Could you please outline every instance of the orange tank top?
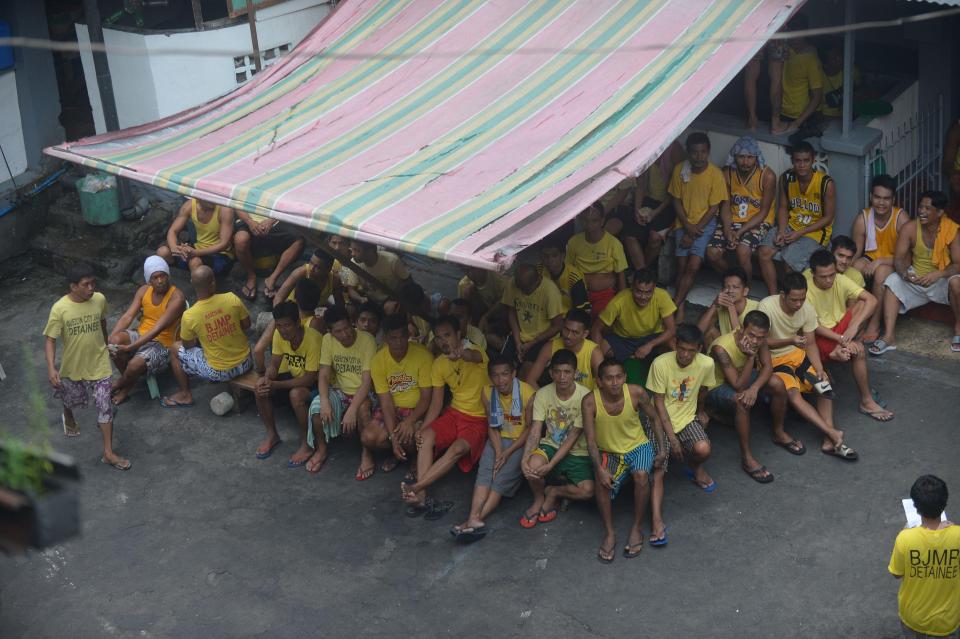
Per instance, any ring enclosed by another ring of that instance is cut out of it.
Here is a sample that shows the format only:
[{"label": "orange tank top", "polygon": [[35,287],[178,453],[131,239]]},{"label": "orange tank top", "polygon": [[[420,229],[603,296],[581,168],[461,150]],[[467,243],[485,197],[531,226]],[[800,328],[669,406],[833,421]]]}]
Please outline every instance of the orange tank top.
[{"label": "orange tank top", "polygon": [[[157,323],[167,308],[173,292],[177,290],[175,286],[171,285],[159,304],[153,304],[153,287],[149,286],[141,301],[142,316],[138,331],[142,334],[151,330]],[[173,344],[179,325],[179,321],[169,326],[156,336],[155,340],[169,348]]]},{"label": "orange tank top", "polygon": [[[898,234],[897,227],[900,217],[903,212],[902,208],[894,207],[884,227],[876,227],[876,237],[877,249],[870,251],[865,251],[865,255],[871,259],[886,258],[891,258],[895,255],[895,250]],[[863,216],[864,228],[868,229],[870,208],[866,208],[860,213]]]}]

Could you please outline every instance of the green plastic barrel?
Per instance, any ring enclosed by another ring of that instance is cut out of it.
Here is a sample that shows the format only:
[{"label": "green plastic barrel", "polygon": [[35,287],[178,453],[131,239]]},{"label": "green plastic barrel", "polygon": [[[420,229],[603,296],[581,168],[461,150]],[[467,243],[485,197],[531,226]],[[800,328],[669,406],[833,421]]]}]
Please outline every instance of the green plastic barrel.
[{"label": "green plastic barrel", "polygon": [[105,226],[117,222],[120,218],[118,195],[116,188],[110,188],[96,192],[91,192],[84,190],[84,186],[93,176],[88,176],[76,182],[80,200],[82,216],[86,223],[96,226]]}]

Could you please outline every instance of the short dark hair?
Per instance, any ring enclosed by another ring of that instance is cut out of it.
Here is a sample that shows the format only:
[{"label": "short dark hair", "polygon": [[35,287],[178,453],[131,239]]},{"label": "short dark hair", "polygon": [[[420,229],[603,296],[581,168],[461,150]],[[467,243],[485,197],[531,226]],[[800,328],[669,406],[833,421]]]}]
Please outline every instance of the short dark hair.
[{"label": "short dark hair", "polygon": [[601,378],[606,370],[611,367],[615,366],[625,370],[622,362],[614,357],[610,356],[604,358],[600,364],[599,364],[597,373],[599,378]]},{"label": "short dark hair", "polygon": [[801,290],[806,291],[808,287],[806,278],[801,273],[793,272],[789,272],[782,277],[781,288],[783,294],[788,294],[794,290]]},{"label": "short dark hair", "polygon": [[567,349],[559,349],[552,356],[548,367],[551,369],[561,365],[569,365],[575,369],[576,369],[577,361],[576,355],[571,351]]},{"label": "short dark hair", "polygon": [[791,145],[788,150],[791,161],[795,155],[801,153],[809,153],[814,159],[816,156],[816,151],[812,145],[812,144],[805,140],[801,140],[796,143]]},{"label": "short dark hair", "polygon": [[811,271],[815,274],[816,268],[830,266],[836,264],[836,259],[832,252],[825,249],[818,249],[811,254],[808,260]]},{"label": "short dark hair", "polygon": [[700,145],[706,145],[708,149],[711,147],[710,139],[706,133],[700,132],[693,132],[687,137],[685,145],[686,148],[689,152],[693,146]]},{"label": "short dark hair", "polygon": [[657,280],[657,274],[652,268],[647,267],[643,268],[637,269],[634,272],[633,282],[634,284],[638,283],[647,284],[651,283],[656,284]]},{"label": "short dark hair", "polygon": [[725,270],[722,275],[721,282],[725,281],[728,277],[735,277],[739,279],[742,285],[746,287],[749,286],[749,279],[744,269],[739,266],[734,266]]},{"label": "short dark hair", "polygon": [[272,314],[275,321],[279,321],[281,319],[287,319],[297,323],[299,322],[299,312],[298,305],[292,301],[286,300],[276,305],[272,310]]},{"label": "short dark hair", "polygon": [[564,317],[564,321],[572,321],[580,323],[586,328],[590,329],[592,322],[589,313],[579,308],[571,308]]},{"label": "short dark hair", "polygon": [[830,242],[831,252],[835,252],[839,248],[851,251],[855,254],[857,250],[857,246],[854,240],[848,236],[844,235],[834,235]]},{"label": "short dark hair", "polygon": [[768,316],[762,311],[755,309],[750,311],[744,316],[743,323],[744,327],[751,325],[763,330],[769,331],[770,327],[770,321]]},{"label": "short dark hair", "polygon": [[384,312],[382,307],[378,303],[371,300],[368,300],[360,305],[357,310],[358,316],[360,313],[367,312],[373,314],[378,318],[378,322],[382,322],[384,318]]},{"label": "short dark hair", "polygon": [[454,329],[458,333],[460,333],[460,324],[458,319],[452,315],[448,314],[444,314],[436,318],[433,322],[433,328],[435,332],[441,325],[447,325]]},{"label": "short dark hair", "polygon": [[944,510],[948,499],[948,491],[945,482],[941,479],[933,475],[922,475],[915,481],[910,491],[910,496],[913,501],[918,513],[922,516],[928,518],[939,518]]},{"label": "short dark hair", "polygon": [[295,297],[297,305],[301,310],[313,312],[321,303],[322,290],[316,282],[306,277],[302,277],[297,283],[295,287]]},{"label": "short dark hair", "polygon": [[894,178],[887,174],[881,174],[872,178],[870,191],[872,192],[875,187],[881,187],[889,190],[895,194],[897,189],[897,182]]},{"label": "short dark hair", "polygon": [[83,262],[79,262],[71,265],[67,270],[65,274],[67,285],[78,284],[83,279],[90,277],[95,277],[95,273],[92,265]]},{"label": "short dark hair", "polygon": [[329,329],[336,323],[345,320],[349,322],[350,319],[346,309],[340,306],[333,306],[326,309],[323,318],[325,324]]},{"label": "short dark hair", "polygon": [[398,330],[403,330],[409,332],[409,327],[406,315],[402,313],[397,313],[386,316],[382,324],[382,330],[384,334]]},{"label": "short dark hair", "polygon": [[690,344],[701,344],[703,337],[702,331],[695,325],[691,323],[683,323],[678,326],[676,330],[676,338],[678,342],[682,342]]},{"label": "short dark hair", "polygon": [[332,267],[334,263],[334,257],[326,252],[320,248],[316,248],[312,255],[323,263],[329,267]]},{"label": "short dark hair", "polygon": [[516,367],[515,362],[510,358],[502,354],[497,354],[489,360],[487,368],[488,374],[492,373],[493,367],[500,365],[505,365],[509,367],[511,371],[515,371]]},{"label": "short dark hair", "polygon": [[931,200],[931,205],[937,209],[944,209],[948,203],[948,198],[942,191],[934,190],[928,190],[921,193],[917,199],[918,204],[922,199],[927,198]]}]

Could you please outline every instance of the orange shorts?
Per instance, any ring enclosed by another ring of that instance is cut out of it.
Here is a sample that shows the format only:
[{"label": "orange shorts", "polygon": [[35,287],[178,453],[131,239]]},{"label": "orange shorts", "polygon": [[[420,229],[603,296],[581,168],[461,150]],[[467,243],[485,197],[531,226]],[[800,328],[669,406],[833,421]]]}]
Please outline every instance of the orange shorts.
[{"label": "orange shorts", "polygon": [[[787,390],[796,389],[803,393],[808,393],[814,391],[813,385],[801,376],[802,372],[795,370],[801,366],[806,357],[806,352],[799,348],[793,347],[789,352],[781,356],[772,358],[772,365],[775,373],[783,382]],[[807,370],[815,377],[816,373],[811,363]],[[781,366],[788,367],[792,372],[777,370]]]}]

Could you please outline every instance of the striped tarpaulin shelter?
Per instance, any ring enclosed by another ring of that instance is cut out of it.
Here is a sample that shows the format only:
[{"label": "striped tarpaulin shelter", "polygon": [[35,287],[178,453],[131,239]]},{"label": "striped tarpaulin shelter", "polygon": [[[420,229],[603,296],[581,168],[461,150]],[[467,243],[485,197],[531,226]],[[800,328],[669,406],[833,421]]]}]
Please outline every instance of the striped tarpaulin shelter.
[{"label": "striped tarpaulin shelter", "polygon": [[570,219],[624,178],[645,169],[752,57],[798,4],[777,0],[346,0],[289,55],[242,87],[214,101],[157,122],[46,149],[48,154],[163,188],[303,226],[369,241],[391,248],[485,268],[506,268],[515,254]]}]

